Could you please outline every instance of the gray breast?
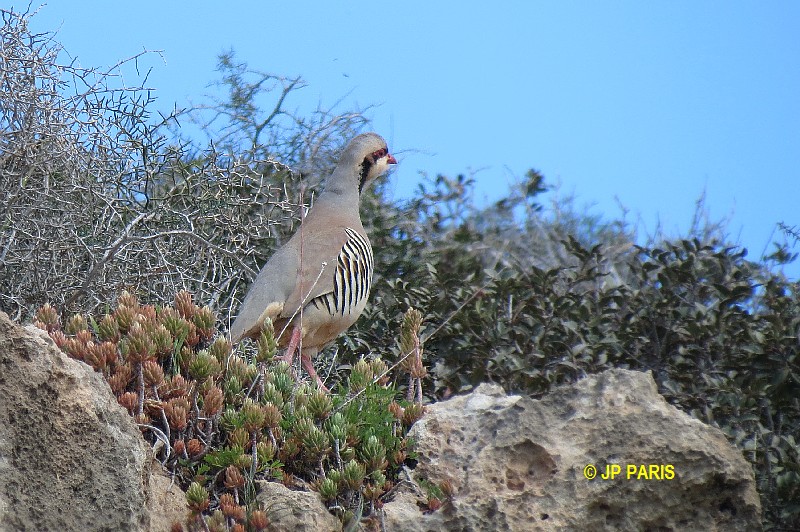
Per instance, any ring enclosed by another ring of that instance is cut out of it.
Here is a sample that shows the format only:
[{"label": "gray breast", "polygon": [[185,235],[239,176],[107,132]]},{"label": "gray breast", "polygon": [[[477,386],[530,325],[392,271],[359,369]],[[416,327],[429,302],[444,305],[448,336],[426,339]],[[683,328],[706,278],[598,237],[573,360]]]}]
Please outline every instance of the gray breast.
[{"label": "gray breast", "polygon": [[340,314],[343,316],[356,310],[360,313],[369,294],[371,286],[374,264],[374,260],[371,246],[367,238],[350,228],[344,229],[349,237],[343,246],[338,256],[336,269],[334,274],[333,291],[323,294],[312,300],[310,304],[319,309],[324,308],[332,315]]}]

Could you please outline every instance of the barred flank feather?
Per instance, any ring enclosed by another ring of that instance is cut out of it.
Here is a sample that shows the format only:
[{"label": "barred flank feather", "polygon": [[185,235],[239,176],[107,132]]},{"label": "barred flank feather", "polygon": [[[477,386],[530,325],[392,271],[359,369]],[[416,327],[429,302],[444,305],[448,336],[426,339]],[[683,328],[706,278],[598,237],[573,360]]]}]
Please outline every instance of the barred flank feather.
[{"label": "barred flank feather", "polygon": [[344,315],[350,313],[355,306],[363,299],[367,298],[370,290],[374,264],[374,260],[371,246],[366,237],[349,228],[345,228],[349,238],[345,243],[340,252],[337,259],[337,266],[334,276],[333,291],[315,298],[312,302],[317,309],[323,304],[331,315],[338,313]]}]

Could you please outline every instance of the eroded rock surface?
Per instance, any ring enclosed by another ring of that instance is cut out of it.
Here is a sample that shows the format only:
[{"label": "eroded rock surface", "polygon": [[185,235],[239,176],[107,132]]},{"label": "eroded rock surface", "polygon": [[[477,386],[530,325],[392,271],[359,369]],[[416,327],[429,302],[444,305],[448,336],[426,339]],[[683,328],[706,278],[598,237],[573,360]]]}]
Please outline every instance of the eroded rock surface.
[{"label": "eroded rock surface", "polygon": [[168,478],[151,478],[151,452],[129,415],[117,402],[103,377],[87,365],[69,358],[56,347],[45,333],[31,326],[23,327],[11,322],[5,314],[0,313],[0,530],[63,531],[87,531],[168,530],[173,517],[185,517],[185,498],[180,491],[169,487]]},{"label": "eroded rock surface", "polygon": [[262,481],[258,482],[259,488],[258,502],[260,507],[265,511],[270,522],[268,532],[338,532],[342,530],[342,522],[328,511],[317,493],[291,490],[279,483]]},{"label": "eroded rock surface", "polygon": [[[410,473],[413,480],[450,481],[456,489],[455,499],[436,513],[420,514],[413,489],[385,507],[387,530],[431,531],[448,530],[756,530],[760,529],[760,505],[750,465],[722,433],[669,405],[658,393],[650,374],[619,369],[588,377],[574,385],[557,389],[541,400],[506,395],[498,386],[483,385],[470,394],[432,405],[412,430],[419,454],[419,465]],[[598,476],[588,481],[583,472],[587,464],[597,467]],[[621,470],[613,478],[603,479],[600,475],[617,464]],[[627,466],[636,466],[629,479]]]}]

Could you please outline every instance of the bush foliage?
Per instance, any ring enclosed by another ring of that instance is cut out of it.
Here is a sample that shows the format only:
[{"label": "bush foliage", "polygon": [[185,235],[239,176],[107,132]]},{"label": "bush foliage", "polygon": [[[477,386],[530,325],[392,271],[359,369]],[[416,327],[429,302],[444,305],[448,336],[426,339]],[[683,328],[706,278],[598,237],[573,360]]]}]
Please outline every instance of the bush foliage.
[{"label": "bush foliage", "polygon": [[[184,357],[182,347],[209,341],[215,324],[211,309],[197,311],[187,327],[179,305],[168,311],[173,295],[185,287],[217,311],[224,327],[257,269],[297,224],[300,203],[308,202],[345,139],[367,123],[361,112],[312,111],[307,118],[285,113],[282,105],[303,82],[252,70],[228,53],[219,58],[223,97],[203,108],[187,109],[154,124],[145,91],[108,87],[113,75],[58,66],[55,40],[29,34],[25,17],[3,11],[2,83],[0,97],[0,308],[20,319],[27,318],[49,300],[68,313],[100,314],[125,286],[159,307],[139,306],[149,325],[134,327],[122,304],[96,324],[71,318],[60,341],[67,351],[90,341],[101,346],[119,334],[117,348],[83,355],[84,360],[134,360],[126,386],[111,384],[124,404],[147,425],[163,415],[149,403],[158,370],[135,360],[152,332],[168,389],[155,388],[162,402],[173,400],[172,418],[194,417],[221,394],[234,413],[220,412],[215,430],[222,450],[213,452],[184,438],[164,438],[188,463],[182,473],[197,512],[223,506],[223,498],[208,500],[209,486],[226,482],[209,472],[256,467],[261,476],[293,475],[339,465],[316,431],[344,433],[313,414],[310,406],[326,400],[303,388],[309,418],[281,409],[288,373],[278,365],[262,372],[258,355],[223,365],[229,347],[217,342]],[[375,372],[375,353],[394,361],[406,346],[396,335],[409,306],[424,313],[422,337],[432,365],[424,379],[427,400],[436,400],[492,380],[509,390],[540,396],[553,387],[614,366],[652,371],[662,394],[676,406],[723,430],[754,466],[767,529],[800,529],[800,380],[798,330],[800,323],[798,284],[787,280],[771,264],[795,258],[783,247],[768,259],[750,260],[712,224],[701,224],[681,238],[659,238],[642,245],[624,219],[608,221],[576,207],[570,198],[543,205],[544,177],[532,169],[503,199],[487,206],[474,202],[471,178],[439,176],[425,182],[407,204],[390,200],[383,185],[372,188],[363,200],[362,217],[376,253],[376,279],[367,314],[324,355],[343,391],[350,389],[360,358]],[[298,449],[275,446],[265,425],[252,445],[250,414],[261,424],[261,415],[247,402],[255,378],[273,385],[281,435]],[[404,447],[377,428],[350,445],[362,465],[383,446],[390,469],[400,462],[388,456]],[[193,117],[214,143],[214,150],[180,137],[176,119]],[[340,479],[315,485],[340,505],[353,496],[340,493]],[[378,383],[373,398],[378,405],[391,404],[390,391]],[[327,452],[320,468],[299,444]],[[374,476],[359,489],[364,501],[374,500],[364,489],[382,489]],[[375,414],[379,427],[397,426],[383,410]],[[41,91],[19,90],[33,73]],[[333,395],[331,407],[347,419],[346,407]],[[241,501],[224,500],[232,516]],[[75,83],[84,83],[76,98],[68,94]]]}]

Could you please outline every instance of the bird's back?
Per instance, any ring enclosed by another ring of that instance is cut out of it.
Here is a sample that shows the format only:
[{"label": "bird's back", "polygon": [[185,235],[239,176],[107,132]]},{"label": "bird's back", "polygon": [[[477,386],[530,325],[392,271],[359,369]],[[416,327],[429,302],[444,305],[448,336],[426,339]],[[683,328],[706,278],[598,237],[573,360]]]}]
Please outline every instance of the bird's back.
[{"label": "bird's back", "polygon": [[256,277],[239,309],[239,313],[230,328],[231,341],[235,343],[248,336],[252,337],[258,333],[265,315],[274,320],[283,310],[286,302],[295,288],[296,275],[287,275],[283,272],[296,272],[299,265],[299,256],[291,240],[275,251]]}]

